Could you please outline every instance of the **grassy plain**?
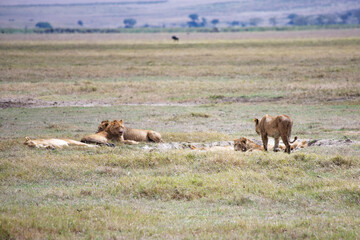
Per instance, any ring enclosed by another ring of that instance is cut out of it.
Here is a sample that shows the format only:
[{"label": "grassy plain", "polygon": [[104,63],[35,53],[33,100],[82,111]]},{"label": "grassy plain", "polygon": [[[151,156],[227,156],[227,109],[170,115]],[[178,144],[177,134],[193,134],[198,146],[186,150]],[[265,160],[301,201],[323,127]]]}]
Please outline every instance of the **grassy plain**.
[{"label": "grassy plain", "polygon": [[[46,150],[29,149],[22,145],[23,137],[67,137],[76,139],[95,130],[100,120],[123,118],[128,126],[153,129],[162,133],[165,141],[206,142],[233,139],[242,136],[260,139],[253,129],[252,119],[267,114],[289,114],[294,120],[293,135],[305,139],[345,139],[360,140],[360,37],[358,32],[342,37],[343,31],[317,31],[317,38],[297,38],[294,32],[281,40],[273,39],[271,33],[265,38],[231,39],[226,35],[220,40],[218,35],[200,34],[174,44],[163,40],[163,35],[133,35],[126,39],[122,36],[113,35],[92,39],[76,35],[42,36],[0,36],[0,104],[4,109],[0,109],[0,239],[121,239],[134,238],[207,239],[212,238],[355,239],[359,236],[360,192],[360,144],[310,147],[288,155],[283,153],[197,152],[189,150],[145,151],[143,146],[120,146],[115,148]],[[28,100],[36,103],[28,106]]]}]

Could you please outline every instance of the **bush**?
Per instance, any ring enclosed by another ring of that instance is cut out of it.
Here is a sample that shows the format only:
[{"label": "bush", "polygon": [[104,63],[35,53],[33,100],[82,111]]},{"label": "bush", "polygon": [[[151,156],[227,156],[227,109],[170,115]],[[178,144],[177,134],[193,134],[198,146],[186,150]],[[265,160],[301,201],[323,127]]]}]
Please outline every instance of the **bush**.
[{"label": "bush", "polygon": [[127,19],[124,19],[123,23],[125,24],[125,28],[133,28],[136,23],[136,20],[131,18]]},{"label": "bush", "polygon": [[52,27],[50,23],[48,22],[39,22],[37,23],[36,23],[35,27],[38,28],[48,29],[52,29]]}]

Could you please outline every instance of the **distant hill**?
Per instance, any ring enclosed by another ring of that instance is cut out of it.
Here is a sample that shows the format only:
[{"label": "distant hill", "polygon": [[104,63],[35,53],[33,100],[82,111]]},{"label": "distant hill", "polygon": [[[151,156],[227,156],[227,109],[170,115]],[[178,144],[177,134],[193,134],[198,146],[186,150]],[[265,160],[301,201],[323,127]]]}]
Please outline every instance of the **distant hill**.
[{"label": "distant hill", "polygon": [[[10,1],[0,0],[0,27],[25,28],[33,28],[37,22],[49,22],[54,27],[63,27],[110,28],[125,27],[123,22],[125,18],[132,18],[136,20],[136,27],[144,26],[155,27],[185,27],[190,20],[189,14],[197,14],[201,23],[207,26],[214,26],[210,23],[214,18],[219,20],[218,26],[228,26],[231,24],[248,24],[252,23],[258,25],[267,26],[272,23],[278,25],[284,25],[289,22],[288,15],[293,14],[308,16],[312,15],[327,14],[340,14],[353,9],[360,9],[360,0],[286,0],[241,0],[237,1],[225,0],[128,0],[121,1],[111,0],[96,1],[96,0],[16,0]],[[268,22],[271,17],[274,22]],[[80,19],[82,25],[78,24]]]}]

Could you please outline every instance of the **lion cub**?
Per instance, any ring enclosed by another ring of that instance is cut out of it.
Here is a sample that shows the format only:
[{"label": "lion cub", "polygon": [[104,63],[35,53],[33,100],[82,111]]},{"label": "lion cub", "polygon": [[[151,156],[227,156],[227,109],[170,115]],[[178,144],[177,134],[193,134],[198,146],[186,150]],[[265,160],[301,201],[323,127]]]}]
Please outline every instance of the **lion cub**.
[{"label": "lion cub", "polygon": [[[234,140],[234,150],[237,151],[249,152],[254,151],[264,151],[264,147],[247,138],[243,137]],[[295,143],[291,145],[291,150],[293,150],[299,148],[304,148],[308,146],[305,139],[301,142],[295,142]],[[287,147],[283,145],[279,145],[279,148],[285,150],[286,148]],[[270,148],[272,147],[271,145]]]},{"label": "lion cub", "polygon": [[[163,142],[162,138],[160,133],[151,130],[133,129],[135,128],[124,127],[124,129],[123,136],[124,140],[131,140],[139,142],[154,142],[159,143]],[[101,122],[101,123],[98,127],[97,133],[103,131],[104,131],[109,124],[109,120],[105,120]]]},{"label": "lion cub", "polygon": [[92,145],[69,139],[40,139],[32,140],[28,137],[25,137],[25,141],[24,144],[30,147],[42,148],[51,149],[67,147],[71,145],[76,146],[96,147],[98,147],[96,145]]},{"label": "lion cub", "polygon": [[123,133],[124,135],[125,127],[123,123],[123,120],[117,121],[119,120],[115,120],[111,122],[110,122],[105,129],[94,134],[86,136],[81,139],[81,142],[86,143],[93,143],[101,145],[114,146],[112,147],[116,146],[108,141],[114,140],[112,141],[119,141],[126,144],[138,144],[138,142],[130,140],[124,140]]},{"label": "lion cub", "polygon": [[254,119],[255,125],[255,129],[257,134],[261,135],[264,148],[265,151],[267,151],[268,137],[273,137],[275,140],[274,151],[278,151],[279,143],[280,136],[286,147],[285,152],[290,153],[291,150],[290,143],[294,143],[297,139],[297,137],[294,138],[293,142],[290,142],[290,138],[292,129],[293,122],[289,116],[285,115],[281,115],[273,117],[269,115],[265,115],[260,121],[256,118]]}]

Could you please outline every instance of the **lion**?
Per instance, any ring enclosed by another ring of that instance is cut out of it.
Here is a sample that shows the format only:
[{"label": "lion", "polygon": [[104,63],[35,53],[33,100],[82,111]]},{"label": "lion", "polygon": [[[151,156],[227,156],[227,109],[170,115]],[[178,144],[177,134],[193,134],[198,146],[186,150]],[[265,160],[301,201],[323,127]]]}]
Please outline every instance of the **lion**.
[{"label": "lion", "polygon": [[94,134],[86,136],[81,139],[81,142],[86,143],[93,143],[101,145],[114,146],[112,147],[116,146],[108,141],[119,141],[126,144],[138,144],[138,142],[131,140],[124,140],[123,133],[124,135],[125,127],[123,123],[123,120],[115,120],[109,123],[108,123],[104,130],[98,132]]},{"label": "lion", "polygon": [[[123,136],[124,140],[131,140],[139,142],[154,142],[159,143],[164,142],[162,139],[161,134],[157,132],[151,130],[133,129],[135,128],[124,127],[124,131]],[[98,128],[97,132],[98,132],[104,131],[109,124],[109,120],[106,120],[102,121]]]},{"label": "lion", "polygon": [[[237,151],[249,152],[252,151],[264,151],[264,147],[247,138],[243,137],[234,140],[234,150]],[[296,142],[290,146],[292,151],[293,150],[299,148],[303,148],[307,147],[306,139],[301,142]],[[279,148],[283,150],[287,149],[285,148],[287,147],[283,145],[279,145]]]},{"label": "lion", "polygon": [[261,135],[264,148],[265,151],[267,151],[268,137],[273,137],[275,140],[274,151],[278,151],[279,142],[279,138],[281,138],[286,147],[285,152],[290,153],[291,150],[290,143],[294,143],[297,139],[296,136],[292,142],[290,142],[291,131],[293,123],[290,117],[286,115],[281,115],[274,117],[269,115],[265,115],[260,121],[256,118],[254,119],[255,125],[255,129],[257,134]]},{"label": "lion", "polygon": [[245,152],[250,151],[255,151],[260,150],[258,151],[263,151],[264,149],[263,147],[257,144],[251,140],[247,138],[243,137],[234,140],[234,150],[237,151],[241,151]]},{"label": "lion", "polygon": [[25,137],[25,141],[24,144],[30,147],[42,148],[51,149],[67,147],[71,145],[76,146],[82,146],[89,147],[93,148],[98,146],[94,145],[88,144],[74,140],[68,139],[53,139],[55,138],[49,139],[40,139],[32,140],[28,137]]}]

